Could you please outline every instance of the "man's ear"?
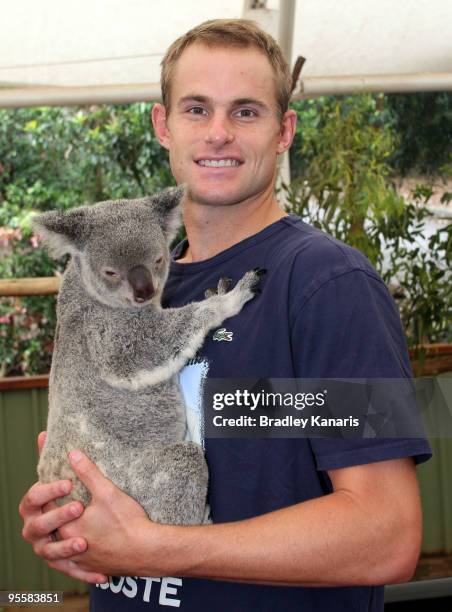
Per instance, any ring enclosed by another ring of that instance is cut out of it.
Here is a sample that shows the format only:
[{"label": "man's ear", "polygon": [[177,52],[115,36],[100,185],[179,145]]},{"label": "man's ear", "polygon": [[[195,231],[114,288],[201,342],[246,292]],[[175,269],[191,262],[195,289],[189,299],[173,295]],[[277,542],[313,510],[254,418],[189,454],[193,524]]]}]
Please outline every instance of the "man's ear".
[{"label": "man's ear", "polygon": [[72,255],[81,251],[89,237],[90,231],[90,225],[88,221],[88,211],[86,207],[79,207],[65,212],[61,211],[53,211],[37,215],[32,218],[32,225],[35,232],[40,234],[43,238],[44,244],[47,248],[52,256],[56,258],[68,253]]},{"label": "man's ear", "polygon": [[289,108],[284,114],[281,123],[277,151],[278,156],[288,150],[292,143],[296,132],[296,128],[297,118],[296,112]]},{"label": "man's ear", "polygon": [[170,136],[167,124],[167,113],[165,107],[159,103],[155,103],[152,108],[151,112],[151,116],[152,122],[154,128],[155,134],[160,144],[165,148],[169,150],[170,144]]},{"label": "man's ear", "polygon": [[180,205],[185,194],[185,185],[179,185],[181,186],[168,188],[150,198],[149,203],[153,211],[157,216],[161,226],[167,239],[168,244],[173,240],[181,224],[181,214]]}]

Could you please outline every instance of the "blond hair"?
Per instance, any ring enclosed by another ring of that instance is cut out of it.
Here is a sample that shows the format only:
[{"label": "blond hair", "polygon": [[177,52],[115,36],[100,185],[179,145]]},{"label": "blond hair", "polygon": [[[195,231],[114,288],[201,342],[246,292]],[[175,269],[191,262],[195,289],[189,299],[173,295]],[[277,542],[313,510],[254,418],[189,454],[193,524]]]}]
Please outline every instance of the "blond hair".
[{"label": "blond hair", "polygon": [[242,19],[217,19],[204,22],[192,29],[172,43],[161,62],[161,87],[163,103],[168,115],[171,109],[171,89],[174,70],[178,60],[186,48],[195,43],[200,43],[209,46],[220,46],[244,48],[252,46],[261,50],[267,57],[272,67],[275,76],[276,96],[279,118],[287,111],[292,89],[292,80],[289,67],[278,44],[273,37],[264,31],[254,21]]}]

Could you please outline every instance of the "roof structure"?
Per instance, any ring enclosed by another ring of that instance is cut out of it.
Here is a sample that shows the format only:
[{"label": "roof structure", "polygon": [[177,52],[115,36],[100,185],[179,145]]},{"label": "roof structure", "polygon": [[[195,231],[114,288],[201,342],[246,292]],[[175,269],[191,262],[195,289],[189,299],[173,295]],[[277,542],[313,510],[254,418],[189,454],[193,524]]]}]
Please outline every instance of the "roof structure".
[{"label": "roof structure", "polygon": [[291,64],[300,56],[306,58],[294,97],[363,91],[419,91],[452,89],[452,38],[449,33],[452,20],[452,3],[448,0],[383,0],[376,2],[358,0],[207,0],[172,0],[166,3],[154,0],[17,0],[4,3],[0,25],[0,106],[9,107],[154,100],[160,97],[159,76],[161,58],[170,43],[192,27],[208,19],[246,17],[258,22],[279,40]]}]

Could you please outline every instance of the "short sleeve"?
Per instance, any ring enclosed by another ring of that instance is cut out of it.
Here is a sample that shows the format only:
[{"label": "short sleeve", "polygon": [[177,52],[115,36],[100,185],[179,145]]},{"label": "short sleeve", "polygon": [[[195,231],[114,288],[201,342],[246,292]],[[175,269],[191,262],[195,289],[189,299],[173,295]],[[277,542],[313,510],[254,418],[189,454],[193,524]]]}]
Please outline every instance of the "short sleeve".
[{"label": "short sleeve", "polygon": [[[294,368],[298,378],[408,378],[412,376],[404,334],[397,309],[384,283],[379,278],[361,269],[353,269],[338,275],[324,282],[303,299],[292,327],[292,345]],[[428,441],[424,438],[379,438],[353,439],[331,438],[311,438],[310,442],[316,461],[317,469],[324,470],[412,456],[417,464],[428,460],[432,454]]]}]

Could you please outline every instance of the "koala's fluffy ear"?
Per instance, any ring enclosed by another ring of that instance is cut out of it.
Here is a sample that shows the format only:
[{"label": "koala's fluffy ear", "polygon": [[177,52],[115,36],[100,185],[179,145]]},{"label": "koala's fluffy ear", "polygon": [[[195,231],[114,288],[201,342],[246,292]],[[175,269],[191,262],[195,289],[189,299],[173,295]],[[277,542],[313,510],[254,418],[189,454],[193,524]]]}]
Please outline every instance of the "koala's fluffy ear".
[{"label": "koala's fluffy ear", "polygon": [[74,254],[81,251],[90,234],[90,225],[88,221],[88,209],[85,207],[79,207],[65,212],[61,211],[53,211],[37,215],[32,218],[32,225],[35,232],[40,234],[43,238],[44,244],[52,255],[57,258],[67,253]]},{"label": "koala's fluffy ear", "polygon": [[159,193],[154,195],[150,200],[150,204],[152,208],[158,215],[161,225],[169,243],[175,236],[181,224],[181,218],[180,205],[186,190],[184,185],[179,185],[181,186],[168,188]]}]

